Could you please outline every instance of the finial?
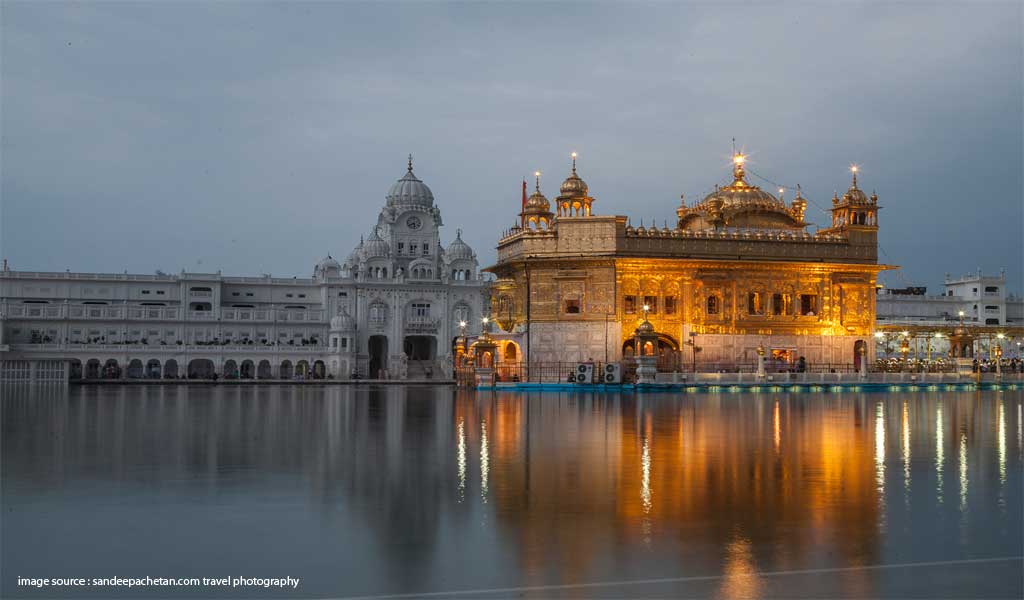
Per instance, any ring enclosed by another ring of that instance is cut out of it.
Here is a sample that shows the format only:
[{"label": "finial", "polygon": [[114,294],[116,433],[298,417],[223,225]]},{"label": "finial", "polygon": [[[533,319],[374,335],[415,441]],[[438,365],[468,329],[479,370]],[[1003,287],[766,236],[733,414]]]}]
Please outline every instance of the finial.
[{"label": "finial", "polygon": [[801,185],[798,183],[796,187],[797,189],[796,197],[799,198],[803,197],[802,196],[801,191]]},{"label": "finial", "polygon": [[857,189],[857,173],[859,168],[856,164],[852,164],[850,168],[852,175],[852,189]]},{"label": "finial", "polygon": [[572,172],[575,176],[576,172],[576,162],[577,154],[574,150],[571,154],[572,162]]},{"label": "finial", "polygon": [[784,195],[785,189],[781,187],[779,189],[778,187],[779,199],[780,201],[784,201]]},{"label": "finial", "polygon": [[743,154],[738,152],[733,155],[734,170],[733,168],[734,180],[741,181],[745,178],[744,164],[747,157]]},{"label": "finial", "polygon": [[412,174],[413,168],[412,162],[413,158],[411,152],[408,156],[408,172]]},{"label": "finial", "polygon": [[680,204],[681,206],[685,206],[685,194],[680,194],[680,199],[681,203]]},{"label": "finial", "polygon": [[456,239],[461,239],[461,228],[458,228],[457,231]]},{"label": "finial", "polygon": [[534,173],[536,180],[536,190],[539,194],[540,190],[539,188],[540,176],[541,174],[539,170]]}]

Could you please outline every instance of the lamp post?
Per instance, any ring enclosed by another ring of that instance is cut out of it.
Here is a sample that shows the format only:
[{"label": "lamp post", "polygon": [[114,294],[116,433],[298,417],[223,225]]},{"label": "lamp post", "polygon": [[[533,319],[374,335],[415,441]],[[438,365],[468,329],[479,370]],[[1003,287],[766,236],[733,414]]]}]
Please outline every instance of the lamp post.
[{"label": "lamp post", "polygon": [[907,364],[907,354],[909,353],[910,349],[909,345],[908,332],[903,332],[902,337],[900,344],[899,351],[901,355],[901,372],[906,370]]}]

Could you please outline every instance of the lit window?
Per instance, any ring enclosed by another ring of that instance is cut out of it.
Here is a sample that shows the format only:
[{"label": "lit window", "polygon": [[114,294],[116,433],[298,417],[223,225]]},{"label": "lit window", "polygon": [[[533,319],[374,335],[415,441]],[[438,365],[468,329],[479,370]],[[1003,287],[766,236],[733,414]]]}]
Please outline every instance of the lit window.
[{"label": "lit window", "polygon": [[720,301],[718,295],[711,295],[707,297],[706,304],[706,310],[707,314],[712,315],[716,315],[720,313]]},{"label": "lit window", "polygon": [[818,296],[814,294],[800,294],[800,315],[805,316],[815,316],[817,312]]},{"label": "lit window", "polygon": [[632,314],[636,312],[636,297],[632,295],[626,295],[624,298],[624,312],[628,314]]},{"label": "lit window", "polygon": [[664,312],[667,314],[676,314],[676,297],[672,296],[666,296],[664,299]]},{"label": "lit window", "polygon": [[751,315],[764,315],[764,306],[762,292],[750,292],[748,295],[748,303],[747,312]]}]

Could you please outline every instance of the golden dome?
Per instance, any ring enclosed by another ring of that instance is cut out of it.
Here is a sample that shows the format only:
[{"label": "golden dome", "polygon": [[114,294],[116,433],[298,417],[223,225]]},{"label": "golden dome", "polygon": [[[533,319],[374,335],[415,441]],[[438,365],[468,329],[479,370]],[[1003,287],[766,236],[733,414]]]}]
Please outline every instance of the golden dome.
[{"label": "golden dome", "polygon": [[852,182],[850,187],[842,198],[843,202],[849,204],[867,204],[869,201],[867,195],[857,187],[857,174],[858,168],[855,166],[851,168],[852,174]]},{"label": "golden dome", "polygon": [[587,196],[589,191],[587,184],[577,175],[576,168],[576,153],[572,153],[572,167],[571,174],[563,182],[560,187],[560,197],[569,198],[582,198]]},{"label": "golden dome", "polygon": [[535,192],[528,197],[525,207],[525,212],[530,213],[535,213],[539,212],[544,213],[549,212],[550,208],[550,203],[546,197],[541,192],[539,188],[539,180],[540,174],[536,172],[536,183]]},{"label": "golden dome", "polygon": [[696,230],[724,227],[767,229],[801,229],[805,225],[784,202],[755,185],[749,184],[745,179],[745,156],[737,153],[733,158],[733,182],[725,187],[717,188],[694,207],[677,211],[680,216],[679,226],[683,229]]}]

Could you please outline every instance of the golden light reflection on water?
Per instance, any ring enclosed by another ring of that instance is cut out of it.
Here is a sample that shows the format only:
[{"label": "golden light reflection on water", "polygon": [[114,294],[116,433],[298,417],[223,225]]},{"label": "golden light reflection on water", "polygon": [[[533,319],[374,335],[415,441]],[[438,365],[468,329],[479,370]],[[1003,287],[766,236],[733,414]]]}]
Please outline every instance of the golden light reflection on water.
[{"label": "golden light reflection on water", "polygon": [[909,495],[911,479],[911,434],[908,404],[905,400],[902,407],[902,455],[904,471],[904,494],[906,502],[909,504]]},{"label": "golden light reflection on water", "polygon": [[487,503],[489,479],[489,453],[487,433],[487,424],[485,420],[481,420],[481,438],[480,461],[481,485],[481,497],[483,502]]},{"label": "golden light reflection on water", "polygon": [[1006,481],[1006,423],[1004,402],[1001,398],[998,404],[997,427],[997,433],[998,465],[1000,477],[1000,483],[1005,485]]},{"label": "golden light reflection on water", "polygon": [[739,599],[756,598],[761,595],[763,586],[762,578],[759,574],[750,540],[736,536],[727,548],[723,576],[723,581],[720,592],[721,597],[731,599]]},{"label": "golden light reflection on water", "polygon": [[964,512],[967,506],[968,492],[968,460],[967,437],[966,432],[961,432],[959,447],[959,480],[960,502],[960,511]]},{"label": "golden light reflection on water", "polygon": [[875,450],[874,454],[875,466],[875,484],[878,495],[878,501],[880,505],[884,503],[885,485],[885,453],[886,449],[885,438],[885,406],[881,401],[877,401],[875,408]]},{"label": "golden light reflection on water", "polygon": [[779,402],[777,399],[774,404],[773,415],[774,449],[777,455],[780,451],[781,439],[781,432],[780,413]]},{"label": "golden light reflection on water", "polygon": [[457,456],[456,460],[458,477],[458,501],[462,502],[465,496],[466,478],[466,468],[467,464],[466,455],[466,447],[465,424],[464,419],[460,418],[457,427]]},{"label": "golden light reflection on water", "polygon": [[937,486],[937,501],[940,505],[944,502],[943,481],[944,457],[944,430],[942,405],[941,401],[936,403],[935,451],[935,463]]}]

